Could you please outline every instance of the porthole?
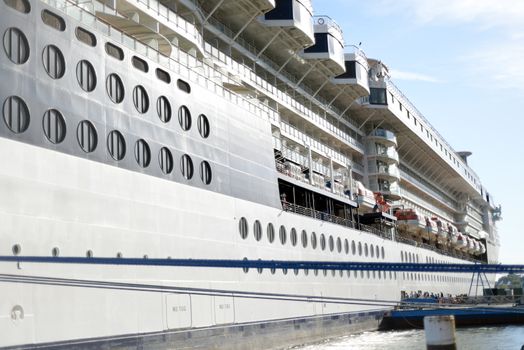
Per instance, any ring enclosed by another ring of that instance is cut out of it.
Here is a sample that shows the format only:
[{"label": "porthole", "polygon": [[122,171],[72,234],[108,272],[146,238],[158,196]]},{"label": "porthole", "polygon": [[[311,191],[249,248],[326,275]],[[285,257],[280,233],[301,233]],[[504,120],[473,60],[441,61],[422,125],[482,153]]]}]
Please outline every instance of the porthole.
[{"label": "porthole", "polygon": [[134,105],[136,109],[139,113],[143,114],[147,112],[149,108],[149,98],[147,93],[144,87],[140,85],[137,85],[133,90],[133,99]]},{"label": "porthole", "polygon": [[354,270],[354,278],[358,278],[358,271]]},{"label": "porthole", "polygon": [[167,123],[171,120],[172,112],[171,106],[169,100],[164,96],[160,96],[157,100],[157,113],[159,117],[159,118],[163,123]]},{"label": "porthole", "polygon": [[78,62],[76,69],[77,80],[80,86],[83,90],[87,92],[91,92],[95,89],[97,82],[95,70],[91,63],[86,60],[82,60]]},{"label": "porthole", "polygon": [[320,236],[320,244],[321,250],[325,250],[326,248],[326,241],[325,236],[326,235],[322,234]]},{"label": "porthole", "polygon": [[156,69],[156,74],[157,78],[165,83],[170,84],[171,82],[171,78],[168,72],[165,71],[159,68]]},{"label": "porthole", "polygon": [[389,278],[391,281],[392,277],[392,273],[393,272],[389,271]]},{"label": "porthole", "polygon": [[143,257],[143,259],[148,259],[148,255],[146,254],[144,254]]},{"label": "porthole", "polygon": [[340,277],[343,277],[343,273],[344,271],[343,270],[339,270],[339,273]]},{"label": "porthole", "polygon": [[204,184],[208,185],[211,183],[212,179],[212,173],[210,164],[206,161],[202,161],[200,164],[200,175],[201,179]]},{"label": "porthole", "polygon": [[340,237],[338,237],[336,243],[338,253],[341,253],[342,249],[342,243]]},{"label": "porthole", "polygon": [[58,247],[54,247],[52,250],[52,252],[51,252],[53,257],[58,257],[60,253],[60,251]]},{"label": "porthole", "polygon": [[18,244],[16,244],[12,246],[12,251],[13,255],[17,256],[18,255],[21,253],[21,246]]},{"label": "porthole", "polygon": [[404,262],[404,253],[405,252],[401,251],[401,262]]},{"label": "porthole", "polygon": [[334,249],[334,240],[332,236],[330,234],[328,241],[329,245],[329,249],[332,253]]},{"label": "porthole", "polygon": [[193,176],[194,169],[192,160],[190,156],[186,154],[185,154],[181,157],[180,164],[180,168],[182,175],[186,180],[190,180]]},{"label": "porthole", "polygon": [[116,258],[120,259],[123,258],[123,254],[120,252],[119,251],[116,255]]},{"label": "porthole", "polygon": [[105,44],[105,49],[107,54],[112,57],[118,60],[122,61],[124,58],[124,54],[123,50],[119,47],[109,42]]},{"label": "porthole", "polygon": [[43,64],[45,70],[48,75],[53,79],[59,79],[63,77],[65,73],[66,66],[64,57],[60,49],[54,45],[49,45],[44,48],[42,56]]},{"label": "porthole", "polygon": [[16,28],[8,28],[5,32],[3,38],[3,43],[5,52],[10,61],[16,64],[23,64],[28,61],[30,50],[29,45],[26,37],[20,29]]},{"label": "porthole", "polygon": [[198,118],[198,129],[200,134],[203,138],[207,138],[208,137],[210,132],[210,128],[208,119],[205,115],[201,114]]},{"label": "porthole", "polygon": [[92,258],[93,256],[93,251],[91,250],[87,250],[86,253],[86,257],[88,258]]},{"label": "porthole", "polygon": [[294,228],[292,228],[290,234],[290,238],[292,246],[296,246],[297,244],[298,239],[296,229]]},{"label": "porthole", "polygon": [[261,224],[259,220],[255,220],[254,225],[254,236],[256,241],[260,241],[262,237],[262,228]]},{"label": "porthole", "polygon": [[362,256],[362,245],[360,241],[358,244],[358,255],[361,256]]},{"label": "porthole", "polygon": [[351,271],[349,270],[347,270],[347,277],[350,278],[351,278]]},{"label": "porthole", "polygon": [[191,92],[191,88],[189,84],[186,82],[180,79],[178,79],[177,82],[177,87],[182,91],[189,94]]},{"label": "porthole", "polygon": [[141,139],[137,141],[136,141],[134,149],[135,160],[140,167],[145,168],[149,166],[151,158],[151,153],[150,148],[148,144],[145,140]]},{"label": "porthole", "polygon": [[4,0],[4,3],[8,6],[22,13],[26,14],[30,12],[31,10],[30,4],[28,0]]},{"label": "porthole", "polygon": [[[248,273],[249,272],[249,268],[247,267],[243,267],[243,269],[244,273]],[[246,256],[245,258],[244,256],[243,261],[247,262],[248,260]]]},{"label": "porthole", "polygon": [[364,251],[365,257],[367,257],[369,253],[368,245],[366,242],[364,245]]},{"label": "porthole", "polygon": [[82,150],[87,153],[93,152],[97,148],[98,138],[97,132],[94,126],[91,122],[87,120],[83,120],[78,124],[77,131],[77,140]]},{"label": "porthole", "polygon": [[307,276],[309,275],[309,269],[304,269],[304,273],[306,277]]},{"label": "porthole", "polygon": [[346,254],[349,254],[349,243],[347,239],[345,239],[344,242],[344,249]]},{"label": "porthole", "polygon": [[64,31],[66,27],[66,25],[64,19],[56,14],[52,12],[47,10],[43,10],[41,15],[42,17],[42,21],[47,25],[55,29],[60,31]]},{"label": "porthole", "polygon": [[308,236],[306,231],[304,230],[302,230],[301,236],[302,244],[303,248],[307,248],[308,244]]},{"label": "porthole", "polygon": [[297,275],[298,275],[299,271],[300,270],[295,268],[294,270],[294,274]]},{"label": "porthole", "polygon": [[281,224],[279,231],[279,238],[282,245],[286,245],[285,244],[287,240],[287,235],[285,227],[282,225]]},{"label": "porthole", "polygon": [[372,271],[372,275],[373,279],[376,279],[376,271]]},{"label": "porthole", "polygon": [[239,232],[242,239],[246,239],[248,235],[248,223],[246,218],[245,217],[241,217],[241,218],[239,221]]},{"label": "porthole", "polygon": [[370,247],[370,252],[371,258],[373,258],[375,254],[375,252],[373,244],[371,244]]},{"label": "porthole", "polygon": [[107,142],[107,146],[109,153],[113,159],[118,161],[122,160],[125,156],[126,152],[126,145],[124,137],[119,131],[113,129],[108,135]]},{"label": "porthole", "polygon": [[366,274],[367,275],[367,279],[370,279],[370,271],[368,270]]},{"label": "porthole", "polygon": [[276,272],[276,268],[272,266],[270,269],[271,274],[273,274],[273,276]]},{"label": "porthole", "polygon": [[318,269],[314,269],[314,275],[317,276],[318,276]]},{"label": "porthole", "polygon": [[316,249],[317,247],[317,237],[315,232],[312,232],[311,235],[311,245],[312,249]]},{"label": "porthole", "polygon": [[133,56],[132,59],[132,65],[137,69],[145,73],[146,73],[149,71],[149,67],[147,63],[147,62],[142,59],[135,56]]},{"label": "porthole", "polygon": [[174,163],[173,162],[173,157],[171,151],[166,147],[162,147],[159,152],[159,164],[162,171],[166,175],[171,173],[172,172]]},{"label": "porthole", "polygon": [[326,276],[327,276],[327,271],[325,268],[323,271],[323,275]]},{"label": "porthole", "polygon": [[336,274],[336,271],[335,270],[331,270],[331,273],[334,278]]},{"label": "porthole", "polygon": [[376,255],[377,259],[380,258],[380,249],[378,245],[377,245],[375,249],[376,249]]},{"label": "porthole", "polygon": [[43,120],[43,127],[44,133],[46,137],[50,142],[54,144],[58,144],[62,142],[66,135],[66,124],[63,116],[58,110],[54,109],[50,109],[44,113]]},{"label": "porthole", "polygon": [[273,243],[275,238],[275,232],[274,227],[272,223],[268,223],[267,228],[267,238],[269,242],[269,243]]},{"label": "porthole", "polygon": [[352,255],[355,255],[356,253],[356,246],[355,241],[352,241],[351,244],[351,249]]},{"label": "porthole", "polygon": [[125,93],[124,86],[121,79],[116,73],[112,73],[107,77],[106,82],[106,87],[107,93],[111,100],[113,102],[117,104],[121,103],[123,101]]},{"label": "porthole", "polygon": [[191,114],[189,110],[186,106],[181,106],[178,111],[178,115],[179,123],[181,127],[184,131],[188,131],[191,127]]},{"label": "porthole", "polygon": [[92,33],[83,28],[79,27],[77,27],[75,31],[76,36],[79,41],[89,46],[94,47],[98,44],[97,43],[96,36]]},{"label": "porthole", "polygon": [[20,97],[16,96],[10,96],[5,100],[3,107],[3,113],[4,121],[6,125],[12,132],[17,134],[22,133],[27,130],[29,126],[30,120],[29,110],[26,104]]}]

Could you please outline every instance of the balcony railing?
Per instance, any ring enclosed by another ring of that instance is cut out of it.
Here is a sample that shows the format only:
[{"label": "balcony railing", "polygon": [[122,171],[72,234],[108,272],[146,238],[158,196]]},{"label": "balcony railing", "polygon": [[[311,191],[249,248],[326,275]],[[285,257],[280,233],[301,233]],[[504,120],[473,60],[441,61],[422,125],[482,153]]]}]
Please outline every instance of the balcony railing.
[{"label": "balcony railing", "polygon": [[[288,86],[298,91],[307,98],[307,100],[312,102],[335,117],[355,130],[360,128],[355,122],[344,119],[342,112],[331,103],[320,96],[312,89],[302,83],[297,86],[297,83],[300,83],[300,78],[296,77],[281,69],[279,65],[274,62],[264,54],[260,54],[258,50],[253,45],[242,38],[236,36],[234,31],[213,17],[207,21],[217,29],[231,39],[234,38],[242,48],[251,54],[250,59],[255,61],[264,63],[266,69],[274,76],[285,81]],[[291,101],[285,101],[309,116],[308,113],[317,114],[288,95],[284,92],[271,85],[271,93],[281,99],[285,100],[286,95]],[[266,86],[270,86],[270,84],[265,82]]]},{"label": "balcony railing", "polygon": [[376,156],[385,158],[393,160],[397,162],[399,161],[399,156],[397,151],[393,148],[389,148],[385,150],[377,150],[372,147],[373,148],[369,151],[368,156]]},{"label": "balcony railing", "polygon": [[222,97],[243,108],[261,117],[266,117],[271,108],[254,103],[236,94],[232,93],[206,76],[193,69],[194,67],[203,65],[210,76],[217,77],[215,76],[223,77],[226,81],[228,77],[204,62],[198,61],[195,57],[191,56],[184,52],[173,47],[173,55],[178,56],[176,61],[163,55],[157,50],[152,47],[145,44],[100,20],[94,15],[88,11],[80,7],[74,2],[70,0],[43,0],[41,1],[70,17],[80,22],[85,26],[108,37],[126,47],[152,60],[165,67],[184,78],[199,84],[214,92],[217,96]]},{"label": "balcony railing", "polygon": [[396,136],[393,132],[383,129],[376,129],[372,131],[368,136],[372,137],[376,137],[381,138],[394,143],[397,144],[397,140]]},{"label": "balcony railing", "polygon": [[440,254],[455,258],[472,262],[482,262],[482,260],[478,258],[474,258],[466,253],[455,251],[450,251],[438,248],[434,245],[419,242],[399,235],[395,235],[394,240],[391,233],[377,229],[377,228],[357,223],[349,219],[342,218],[334,215],[329,214],[309,208],[303,207],[286,201],[282,201],[282,209],[285,211],[290,212],[339,225],[358,230],[376,235],[385,239],[392,240],[433,251]]}]

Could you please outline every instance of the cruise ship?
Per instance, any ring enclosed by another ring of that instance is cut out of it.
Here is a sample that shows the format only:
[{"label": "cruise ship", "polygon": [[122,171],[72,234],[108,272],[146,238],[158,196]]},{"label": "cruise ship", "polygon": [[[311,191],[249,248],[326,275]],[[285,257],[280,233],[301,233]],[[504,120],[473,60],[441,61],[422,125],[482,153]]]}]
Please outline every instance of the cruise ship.
[{"label": "cruise ship", "polygon": [[[469,151],[455,151],[391,80],[387,64],[346,43],[341,28],[329,16],[316,16],[310,0],[0,0],[0,101],[2,108],[0,127],[0,257],[50,257],[50,261],[0,261],[0,348],[125,349],[259,349],[282,348],[377,327],[388,305],[331,301],[336,300],[400,300],[404,292],[424,291],[455,295],[468,292],[472,277],[465,274],[321,269],[241,268],[89,263],[103,257],[108,261],[167,259],[241,261],[465,263],[497,263],[500,244],[495,222],[501,218],[501,210],[468,163]],[[308,296],[310,301],[283,297],[264,298],[259,295]],[[58,263],[73,256],[78,263]]]}]

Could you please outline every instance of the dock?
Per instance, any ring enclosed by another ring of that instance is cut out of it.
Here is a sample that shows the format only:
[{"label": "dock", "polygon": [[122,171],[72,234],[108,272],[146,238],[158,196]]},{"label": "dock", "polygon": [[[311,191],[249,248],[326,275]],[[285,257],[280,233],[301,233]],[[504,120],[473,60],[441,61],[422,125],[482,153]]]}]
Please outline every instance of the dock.
[{"label": "dock", "polygon": [[438,304],[434,307],[430,307],[392,310],[385,315],[379,327],[380,330],[397,330],[404,329],[423,328],[423,320],[425,316],[435,316],[452,315],[455,317],[456,327],[463,327],[497,325],[524,324],[524,306],[511,304],[501,305],[473,305],[439,306]]}]

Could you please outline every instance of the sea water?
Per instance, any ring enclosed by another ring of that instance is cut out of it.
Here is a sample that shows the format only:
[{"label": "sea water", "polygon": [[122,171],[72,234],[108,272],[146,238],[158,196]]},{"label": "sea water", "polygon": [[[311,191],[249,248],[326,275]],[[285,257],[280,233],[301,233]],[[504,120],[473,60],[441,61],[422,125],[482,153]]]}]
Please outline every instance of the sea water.
[{"label": "sea water", "polygon": [[[377,332],[368,332],[331,339],[321,343],[292,348],[295,350],[339,350],[343,349],[354,350],[379,350],[388,349],[417,350],[426,349],[424,331],[420,329],[416,330]],[[524,326],[506,326],[499,327],[458,328],[456,332],[457,338],[457,349],[462,350],[520,350],[524,345]]]}]

